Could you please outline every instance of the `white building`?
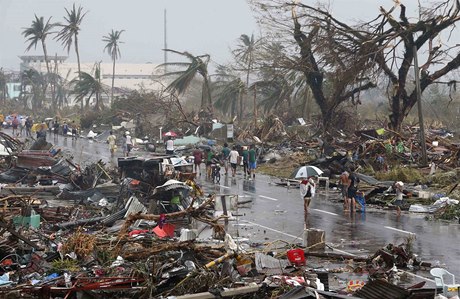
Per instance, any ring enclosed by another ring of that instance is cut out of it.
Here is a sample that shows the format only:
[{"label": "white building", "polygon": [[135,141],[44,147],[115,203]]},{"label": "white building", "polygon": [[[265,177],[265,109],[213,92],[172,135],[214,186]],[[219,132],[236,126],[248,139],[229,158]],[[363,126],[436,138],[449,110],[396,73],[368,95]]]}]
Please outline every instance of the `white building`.
[{"label": "white building", "polygon": [[[162,70],[157,68],[158,65],[150,63],[140,64],[136,64],[116,63],[115,76],[114,85],[118,91],[122,90],[127,91],[143,89],[149,91],[162,90],[165,86],[153,77],[162,73]],[[77,77],[78,73],[78,64],[74,63],[66,62],[67,56],[51,56],[48,58],[51,71],[56,70],[61,77],[69,81]],[[21,72],[32,68],[42,73],[47,72],[44,56],[18,56],[21,60],[20,69]],[[100,63],[101,81],[106,87],[109,96],[112,83],[112,77],[113,63]],[[94,75],[95,63],[80,63],[81,71]],[[114,94],[115,97],[120,94]]]}]

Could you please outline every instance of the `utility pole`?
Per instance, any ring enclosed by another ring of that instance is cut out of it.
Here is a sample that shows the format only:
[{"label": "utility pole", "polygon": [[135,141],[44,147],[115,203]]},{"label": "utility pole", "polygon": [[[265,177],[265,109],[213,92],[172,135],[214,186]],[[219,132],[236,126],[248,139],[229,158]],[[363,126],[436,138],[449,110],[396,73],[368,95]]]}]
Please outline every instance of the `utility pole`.
[{"label": "utility pole", "polygon": [[426,142],[425,137],[424,123],[423,116],[421,98],[420,75],[419,67],[418,62],[418,57],[417,52],[418,50],[416,45],[413,46],[414,64],[415,79],[416,87],[417,103],[419,120],[420,132],[420,140],[421,146],[422,158],[421,162],[422,166],[426,166],[427,164]]},{"label": "utility pole", "polygon": [[164,72],[166,75],[167,71],[167,65],[166,67],[167,59],[167,50],[166,52],[167,46],[167,11],[168,10],[164,9]]},{"label": "utility pole", "polygon": [[257,116],[257,112],[256,95],[257,97],[256,82],[253,86],[254,88],[253,97],[254,113],[254,128],[257,129],[257,120],[258,114]]}]

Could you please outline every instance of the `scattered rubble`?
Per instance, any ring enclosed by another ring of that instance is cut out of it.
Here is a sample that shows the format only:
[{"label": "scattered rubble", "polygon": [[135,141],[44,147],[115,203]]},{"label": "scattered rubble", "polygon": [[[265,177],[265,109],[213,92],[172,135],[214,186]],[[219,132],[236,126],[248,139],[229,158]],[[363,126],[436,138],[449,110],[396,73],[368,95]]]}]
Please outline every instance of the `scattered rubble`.
[{"label": "scattered rubble", "polygon": [[[205,194],[194,180],[191,163],[185,159],[158,154],[147,158],[133,157],[119,158],[118,169],[111,169],[101,161],[82,167],[48,143],[25,149],[25,144],[0,132],[1,147],[0,200],[2,217],[0,223],[0,297],[5,298],[67,298],[81,294],[91,297],[144,298],[258,298],[341,298],[351,294],[358,298],[378,298],[374,295],[384,289],[401,298],[409,298],[416,293],[422,298],[433,298],[435,289],[425,288],[421,297],[420,286],[406,288],[398,286],[404,271],[430,267],[429,263],[422,262],[411,251],[412,239],[400,245],[389,244],[371,256],[349,256],[335,252],[329,248],[313,250],[300,244],[276,244],[276,251],[272,251],[274,245],[260,244],[256,245],[243,241],[236,242],[227,232],[226,222],[232,215],[227,209],[233,201],[238,206],[238,197],[231,195]],[[412,140],[397,139],[396,150],[388,151],[387,143],[373,136],[373,132],[359,132],[355,140],[344,141],[340,139],[305,141],[295,134],[295,140],[269,149],[264,147],[259,158],[274,166],[279,158],[288,155],[293,159],[292,166],[307,164],[319,166],[329,177],[351,167],[359,169],[384,169],[390,166],[386,161],[393,159],[410,164],[417,160],[416,146]],[[368,203],[388,205],[392,181],[380,181],[362,174],[362,188]],[[458,166],[458,146],[440,139],[438,146],[430,148],[430,156],[439,168],[453,169]],[[281,121],[273,116],[261,130],[262,140],[288,135]],[[305,256],[311,259],[345,262],[344,266],[330,269],[305,261]],[[406,197],[419,196],[428,191],[419,185],[405,187]],[[459,201],[441,196],[436,206],[441,206],[434,213]],[[362,275],[360,280],[336,279],[339,273],[358,273]],[[217,207],[222,208],[221,213],[216,213]],[[383,162],[378,157],[385,155]]]}]

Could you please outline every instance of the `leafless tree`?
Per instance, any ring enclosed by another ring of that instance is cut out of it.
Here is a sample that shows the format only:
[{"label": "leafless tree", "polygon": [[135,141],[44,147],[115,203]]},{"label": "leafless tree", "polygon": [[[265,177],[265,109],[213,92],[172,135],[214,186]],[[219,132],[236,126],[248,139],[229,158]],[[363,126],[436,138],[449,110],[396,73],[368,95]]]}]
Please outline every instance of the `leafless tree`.
[{"label": "leafless tree", "polygon": [[[406,15],[406,7],[402,4],[397,5],[389,10],[380,7],[381,14],[374,22],[369,24],[368,43],[379,49],[375,54],[375,61],[378,68],[387,81],[391,113],[389,117],[391,127],[396,130],[400,130],[403,121],[417,101],[417,95],[411,74],[414,57],[418,52],[423,61],[420,65],[421,75],[420,83],[422,92],[433,83],[444,83],[438,80],[460,67],[460,55],[458,51],[458,44],[448,45],[451,40],[451,35],[457,23],[460,19],[460,3],[456,0],[446,0],[431,3],[429,7],[418,6],[418,16],[412,18]],[[398,21],[393,15],[396,9],[399,11]],[[452,80],[446,83],[452,84]]]},{"label": "leafless tree", "polygon": [[338,125],[334,120],[341,119],[335,117],[339,110],[341,104],[350,100],[354,103],[359,103],[359,94],[363,91],[376,86],[376,77],[371,76],[372,61],[367,54],[368,49],[360,47],[362,42],[359,36],[354,35],[358,30],[334,18],[326,9],[298,3],[288,3],[276,1],[253,1],[254,5],[261,11],[261,21],[262,25],[266,24],[270,31],[266,33],[273,38],[280,40],[285,46],[291,49],[287,51],[291,56],[291,60],[296,60],[292,67],[305,75],[307,85],[310,87],[314,98],[320,109],[322,116],[323,130],[328,133],[332,127]]},{"label": "leafless tree", "polygon": [[[335,125],[331,121],[340,104],[349,100],[359,103],[356,98],[361,92],[378,84],[387,86],[390,111],[389,117],[390,127],[399,131],[403,121],[417,101],[413,72],[414,56],[418,53],[420,57],[421,83],[422,92],[432,83],[445,83],[451,86],[457,81],[443,78],[460,66],[460,56],[457,44],[451,38],[457,22],[460,18],[460,2],[456,0],[446,0],[431,2],[425,8],[419,0],[419,6],[415,8],[419,13],[415,16],[409,16],[405,6],[398,1],[390,9],[380,8],[380,13],[372,20],[348,24],[335,18],[324,5],[312,6],[296,2],[253,0],[261,12],[261,23],[281,29],[271,34],[277,38],[283,38],[287,44],[287,31],[292,31],[301,55],[298,66],[304,74],[315,99],[321,110],[325,129],[330,125]],[[286,16],[289,9],[291,13],[291,20]],[[392,15],[399,10],[399,16]],[[288,28],[293,22],[294,28]]]}]

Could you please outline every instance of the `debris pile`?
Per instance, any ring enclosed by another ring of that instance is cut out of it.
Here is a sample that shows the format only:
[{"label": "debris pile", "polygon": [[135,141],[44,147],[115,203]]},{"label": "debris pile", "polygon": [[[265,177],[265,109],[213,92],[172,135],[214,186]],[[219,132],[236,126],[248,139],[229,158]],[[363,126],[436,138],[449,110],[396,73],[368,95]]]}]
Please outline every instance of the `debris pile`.
[{"label": "debris pile", "polygon": [[[322,249],[315,251],[300,244],[253,244],[249,240],[231,235],[232,226],[227,223],[232,217],[231,208],[239,205],[238,196],[230,194],[205,194],[197,183],[190,162],[178,157],[158,155],[118,158],[118,170],[111,169],[101,161],[82,167],[57,149],[47,144],[34,149],[24,149],[25,145],[5,136],[2,144],[7,155],[3,156],[0,199],[2,217],[0,221],[0,298],[56,298],[86,295],[90,297],[190,298],[194,295],[209,298],[332,298],[340,298],[340,294],[356,294],[388,284],[398,284],[399,268],[410,270],[425,265],[411,253],[409,243],[396,246],[390,244],[370,257],[347,256]],[[354,267],[354,273],[366,274],[361,281],[345,279],[335,281],[329,274],[349,274],[342,269],[328,269],[322,266],[324,260],[344,260]],[[269,126],[263,129],[263,136],[283,135],[284,129],[274,117]],[[296,151],[303,144],[313,151],[308,156],[315,156],[313,144],[324,153],[326,146],[318,141],[305,143],[295,141]],[[336,159],[338,169],[351,161],[347,158],[345,163],[335,155],[324,159]],[[402,289],[403,293],[409,298],[412,290]],[[374,189],[382,187],[380,182],[374,182]]]}]

